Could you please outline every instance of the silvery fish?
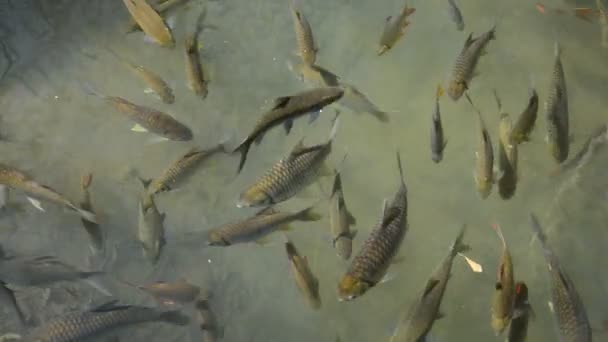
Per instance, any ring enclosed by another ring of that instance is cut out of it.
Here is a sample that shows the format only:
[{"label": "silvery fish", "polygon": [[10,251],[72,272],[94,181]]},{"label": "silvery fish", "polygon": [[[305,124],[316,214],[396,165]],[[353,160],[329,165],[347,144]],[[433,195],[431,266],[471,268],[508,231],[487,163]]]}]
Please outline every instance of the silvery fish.
[{"label": "silvery fish", "polygon": [[160,15],[144,0],[122,0],[132,17],[146,34],[155,42],[159,45],[165,47],[172,48],[176,45],[170,30],[165,23]]},{"label": "silvery fish", "polygon": [[513,316],[513,310],[515,294],[515,288],[513,266],[513,262],[511,256],[501,229],[499,225],[493,225],[502,242],[503,249],[497,273],[497,280],[495,284],[495,290],[493,297],[491,311],[491,324],[496,336],[500,335],[509,324]]},{"label": "silvery fish", "polygon": [[568,98],[564,72],[561,60],[561,50],[559,45],[556,41],[555,48],[555,58],[553,67],[551,83],[549,89],[549,93],[545,105],[545,112],[547,135],[547,141],[551,155],[557,163],[562,163],[568,158],[570,141],[569,124],[569,111]]},{"label": "silvery fish", "polygon": [[377,55],[381,55],[390,50],[399,39],[404,35],[406,30],[410,23],[407,18],[415,12],[415,8],[412,8],[405,4],[402,9],[398,16],[391,16],[387,17],[384,29],[382,35],[380,39],[380,46]]},{"label": "silvery fish", "polygon": [[312,272],[308,263],[308,259],[304,256],[300,256],[295,246],[291,241],[287,240],[285,246],[292,271],[293,272],[296,284],[301,293],[305,296],[310,306],[315,310],[321,308],[321,298],[319,292],[319,282],[316,276]]},{"label": "silvery fish", "polygon": [[498,160],[498,168],[500,176],[497,181],[499,195],[503,199],[510,199],[514,194],[516,189],[518,177],[518,144],[514,141],[512,131],[513,126],[509,114],[501,111],[501,104],[497,94],[495,94],[499,107],[500,116],[499,129]]},{"label": "silvery fish", "polygon": [[303,13],[301,9],[301,0],[292,0],[291,11],[295,30],[298,49],[298,54],[305,65],[314,65],[316,60],[316,55],[317,49],[315,45],[312,30],[310,25]]},{"label": "silvery fish", "polygon": [[452,20],[456,25],[456,26],[459,31],[463,31],[465,26],[465,25],[462,14],[460,10],[455,1],[456,0],[448,0],[448,11],[449,15]]},{"label": "silvery fish", "polygon": [[445,139],[444,134],[441,118],[439,102],[439,98],[443,95],[443,89],[439,85],[436,94],[435,103],[435,107],[433,111],[432,118],[431,135],[430,133],[431,140],[430,144],[431,148],[431,158],[435,163],[439,163],[443,158],[443,152],[447,144],[447,140]]},{"label": "silvery fish", "polygon": [[350,301],[363,295],[383,279],[392,261],[399,249],[407,231],[407,210],[408,206],[407,195],[407,188],[404,180],[400,157],[397,152],[397,160],[400,176],[400,186],[391,203],[384,202],[381,220],[374,228],[356,256],[352,260],[348,269],[340,281],[338,287],[338,300],[343,301]]},{"label": "silvery fish", "polygon": [[345,260],[350,258],[352,251],[352,241],[356,235],[357,231],[350,230],[350,226],[356,224],[356,219],[347,208],[344,198],[340,173],[335,171],[334,181],[331,195],[329,201],[329,215],[330,225],[334,247],[338,256]]},{"label": "silvery fish", "polygon": [[208,81],[206,78],[200,59],[198,37],[203,28],[203,24],[202,23],[206,15],[206,9],[199,15],[194,33],[187,36],[185,40],[185,58],[187,82],[188,88],[192,90],[197,95],[203,99],[207,98],[208,92]]},{"label": "silvery fish", "polygon": [[535,89],[531,88],[527,106],[518,118],[513,127],[511,135],[513,140],[518,144],[521,144],[522,142],[529,141],[529,137],[534,128],[537,116],[538,109],[539,105],[539,100],[538,95]]},{"label": "silvery fish", "polygon": [[580,166],[585,164],[589,158],[593,155],[597,148],[607,143],[608,143],[608,127],[606,124],[602,124],[594,130],[590,136],[587,139],[577,154],[571,159],[566,161],[559,165],[558,172],[564,172]]},{"label": "silvery fish", "polygon": [[163,248],[165,244],[165,235],[163,223],[164,223],[165,215],[160,213],[157,208],[152,195],[145,192],[139,202],[138,231],[137,230],[138,240],[141,242],[144,256],[154,264],[158,261]]}]

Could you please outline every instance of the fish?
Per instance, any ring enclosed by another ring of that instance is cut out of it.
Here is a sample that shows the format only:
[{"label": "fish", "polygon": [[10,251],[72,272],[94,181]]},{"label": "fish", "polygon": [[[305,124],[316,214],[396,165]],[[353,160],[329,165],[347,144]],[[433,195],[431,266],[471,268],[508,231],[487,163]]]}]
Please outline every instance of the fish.
[{"label": "fish", "polygon": [[559,165],[557,172],[565,172],[584,164],[591,156],[598,147],[608,142],[608,126],[605,124],[601,124],[603,125],[598,126],[586,140],[582,147],[575,156]]},{"label": "fish", "polygon": [[465,25],[461,11],[454,0],[448,0],[448,12],[450,17],[455,24],[458,31],[463,31],[465,26]]},{"label": "fish", "polygon": [[[90,247],[91,251],[95,254],[100,253],[104,248],[104,239],[103,232],[98,224],[87,220],[83,218],[81,218],[82,224],[89,237]],[[89,188],[92,182],[93,176],[89,172],[81,177],[81,185],[82,199],[80,203],[80,207],[85,210],[89,211],[93,213],[95,212],[92,205],[90,195]]]},{"label": "fish", "polygon": [[4,281],[0,280],[0,305],[5,306],[12,307],[19,321],[22,326],[26,325],[27,321],[25,316],[16,298],[14,291],[7,287],[7,285]]},{"label": "fish", "polygon": [[157,74],[141,65],[138,65],[130,62],[126,62],[129,69],[133,71],[139,78],[145,82],[147,86],[159,96],[164,103],[169,104],[173,104],[175,101],[175,97],[173,91],[169,85]]},{"label": "fish", "polygon": [[319,292],[319,282],[317,277],[312,272],[308,263],[307,257],[299,255],[298,251],[293,243],[288,238],[285,244],[287,254],[297,287],[307,300],[308,304],[314,309],[319,310],[322,304]]},{"label": "fish", "polygon": [[476,158],[476,162],[474,178],[477,190],[481,198],[485,199],[490,195],[494,181],[494,172],[493,168],[494,162],[494,154],[491,139],[481,113],[473,103],[468,94],[465,94],[468,101],[472,105],[478,116],[479,126],[479,134],[477,151],[475,152]]},{"label": "fish", "polygon": [[154,264],[158,261],[165,243],[165,235],[164,224],[165,214],[161,214],[157,208],[153,196],[146,192],[143,193],[139,203],[138,229],[137,233],[139,242],[141,243],[143,250],[143,255]]},{"label": "fish", "polygon": [[341,100],[338,101],[338,104],[347,108],[355,113],[366,113],[370,114],[383,123],[389,122],[389,118],[388,113],[380,109],[364,94],[354,86],[341,81],[340,86],[344,89],[344,94]]},{"label": "fish", "polygon": [[496,336],[500,335],[506,328],[509,324],[513,316],[513,310],[515,294],[514,269],[512,259],[505,238],[499,225],[495,224],[493,227],[497,233],[502,243],[503,250],[498,269],[497,276],[497,280],[495,284],[495,290],[493,295],[491,311],[491,326]]},{"label": "fish", "polygon": [[199,287],[188,282],[184,279],[178,279],[177,281],[171,282],[165,282],[161,281],[150,284],[138,286],[138,288],[152,295],[160,302],[165,305],[182,304],[187,304],[195,301],[201,292]]},{"label": "fish", "polygon": [[308,207],[297,212],[280,212],[272,207],[268,207],[257,212],[255,216],[236,222],[226,224],[217,228],[211,229],[208,233],[208,245],[215,246],[228,246],[236,244],[253,242],[264,243],[267,236],[272,233],[278,230],[291,230],[289,224],[295,221],[317,221],[321,219],[320,215],[313,211],[313,207]]},{"label": "fish", "polygon": [[485,52],[486,47],[490,41],[495,39],[495,35],[496,25],[488,31],[473,39],[473,33],[470,33],[461,51],[454,64],[449,82],[448,81],[447,93],[455,102],[459,99],[469,87],[471,81],[476,75],[476,68],[480,58]]},{"label": "fish", "polygon": [[169,27],[165,23],[160,15],[144,0],[123,0],[123,2],[127,8],[127,9],[133,18],[145,33],[147,35],[152,38],[153,41],[163,47],[172,48],[176,45]]},{"label": "fish", "polygon": [[396,43],[405,33],[407,28],[410,24],[407,18],[415,12],[415,8],[412,8],[405,4],[398,15],[394,16],[387,16],[383,32],[380,39],[379,48],[377,52],[378,56],[382,55],[392,48]]},{"label": "fish", "polygon": [[131,129],[134,131],[147,131],[169,140],[180,141],[189,141],[193,139],[192,131],[187,126],[165,113],[158,110],[130,102],[123,98],[115,96],[107,96],[95,90],[90,84],[86,84],[82,87],[87,94],[99,97],[112,106],[116,110],[137,124]]},{"label": "fish", "polygon": [[187,82],[187,87],[202,99],[206,98],[208,94],[208,81],[206,78],[200,59],[198,37],[203,27],[202,22],[206,15],[206,10],[199,15],[197,21],[197,25],[194,33],[187,36],[185,40],[185,59]]},{"label": "fish", "polygon": [[[152,8],[159,14],[164,14],[173,8],[189,0],[166,0],[168,1],[161,2],[157,4],[151,4]],[[139,24],[130,16],[129,21],[126,27],[126,33],[130,33],[136,31],[141,30]]]},{"label": "fish", "polygon": [[551,291],[553,312],[556,317],[559,329],[560,341],[565,341],[588,342],[592,341],[592,330],[588,318],[585,307],[572,281],[561,265],[558,258],[550,246],[537,218],[532,212],[530,216],[531,227],[533,232],[540,241],[548,268],[551,281]]},{"label": "fish", "polygon": [[[0,184],[13,189],[18,189],[35,198],[43,199],[69,208],[75,211],[83,218],[93,223],[97,222],[97,216],[92,212],[79,207],[69,200],[63,195],[48,186],[38,183],[30,176],[24,172],[16,168],[4,164],[0,164]],[[32,199],[29,201],[35,202],[38,200]]]},{"label": "fish", "polygon": [[314,65],[316,60],[316,54],[318,50],[315,44],[311,27],[303,13],[301,7],[301,0],[292,0],[291,11],[298,49],[298,54],[302,60],[303,63],[307,65]]},{"label": "fish", "polygon": [[509,199],[515,194],[518,175],[518,145],[512,137],[512,129],[513,125],[511,120],[509,114],[501,111],[501,107],[500,100],[495,91],[495,95],[499,106],[500,117],[499,128],[498,161],[498,168],[500,175],[497,181],[499,195],[503,199]]},{"label": "fish", "polygon": [[302,138],[292,149],[288,155],[277,162],[262,176],[240,194],[240,197],[236,204],[237,208],[254,207],[262,207],[277,204],[285,201],[291,198],[317,180],[319,177],[331,174],[326,164],[326,160],[332,150],[332,143],[335,137],[337,131],[339,119],[336,116],[328,141],[324,143],[312,146],[304,146]]},{"label": "fish", "polygon": [[362,296],[379,283],[385,276],[389,266],[398,252],[408,229],[407,218],[408,201],[407,196],[407,189],[404,178],[399,152],[397,152],[397,161],[400,177],[400,186],[391,202],[384,200],[381,219],[375,226],[359,251],[354,257],[338,285],[338,300],[343,301],[351,301]]},{"label": "fish", "polygon": [[440,310],[440,306],[451,275],[451,270],[454,258],[460,253],[464,252],[470,249],[463,241],[466,226],[464,224],[449,249],[448,255],[444,258],[434,271],[426,283],[422,292],[416,300],[414,304],[403,317],[397,328],[391,337],[390,342],[413,342],[424,341],[431,330],[436,320],[442,317]]},{"label": "fish", "polygon": [[339,172],[336,169],[334,179],[331,195],[329,199],[329,217],[331,233],[332,233],[333,245],[338,256],[344,260],[348,260],[352,253],[352,241],[355,237],[358,231],[349,229],[351,225],[356,225],[356,219],[348,209],[345,203],[342,185],[341,176]]},{"label": "fish", "polygon": [[340,77],[331,71],[319,65],[309,65],[305,63],[299,63],[295,64],[288,61],[287,65],[289,70],[296,74],[299,80],[311,87],[336,87],[340,86]]},{"label": "fish", "polygon": [[9,187],[5,185],[0,185],[0,210],[4,210],[8,206],[9,202]]},{"label": "fish", "polygon": [[45,341],[60,342],[65,342],[76,341],[101,334],[117,328],[147,322],[163,322],[175,325],[183,326],[189,323],[189,318],[178,311],[161,311],[155,308],[127,305],[118,305],[116,301],[111,301],[90,310],[73,312],[52,319],[48,322],[32,330],[29,334],[24,337],[25,342]]},{"label": "fish", "polygon": [[439,85],[436,92],[435,105],[434,110],[432,114],[432,123],[430,137],[431,154],[431,158],[435,163],[439,163],[443,158],[443,152],[447,144],[447,141],[444,136],[443,126],[442,126],[440,110],[439,100],[443,93],[443,88]]},{"label": "fish", "polygon": [[64,262],[53,256],[4,256],[0,261],[0,279],[9,284],[26,287],[45,287],[58,282],[65,282],[90,279],[89,278],[105,274],[101,271],[82,271],[75,267]]},{"label": "fish", "polygon": [[570,137],[569,128],[569,111],[568,98],[565,78],[561,58],[561,49],[559,43],[556,42],[554,46],[554,62],[551,82],[549,88],[548,96],[545,102],[545,117],[547,125],[546,140],[553,160],[557,163],[562,163],[568,158],[569,152]]},{"label": "fish", "polygon": [[515,285],[514,311],[520,312],[519,316],[512,319],[509,329],[508,336],[506,342],[525,342],[527,337],[528,324],[532,311],[532,309],[528,300],[528,290],[527,285],[523,282],[517,282]]},{"label": "fish", "polygon": [[529,137],[533,130],[534,129],[538,111],[539,104],[539,100],[538,95],[535,89],[531,87],[527,106],[522,112],[513,126],[511,135],[513,140],[518,144],[529,141],[530,139]]},{"label": "fish", "polygon": [[291,131],[292,126],[295,119],[310,113],[312,122],[323,108],[342,98],[344,90],[339,87],[322,87],[310,89],[293,95],[279,97],[274,100],[273,107],[263,115],[256,123],[254,127],[247,137],[234,149],[233,153],[239,152],[241,156],[238,169],[239,174],[245,163],[251,145],[255,142],[257,144],[261,142],[265,133],[275,126],[283,125],[287,134]]},{"label": "fish", "polygon": [[228,153],[229,151],[223,142],[208,149],[192,148],[169,165],[157,178],[150,180],[144,180],[143,182],[149,195],[154,195],[163,192],[169,191],[178,187],[186,181],[198,168],[205,161],[219,153]]},{"label": "fish", "polygon": [[218,325],[217,317],[211,309],[210,303],[208,299],[202,298],[196,299],[195,306],[196,310],[195,313],[195,321],[202,333],[204,342],[214,342],[220,339],[224,335],[223,328]]}]

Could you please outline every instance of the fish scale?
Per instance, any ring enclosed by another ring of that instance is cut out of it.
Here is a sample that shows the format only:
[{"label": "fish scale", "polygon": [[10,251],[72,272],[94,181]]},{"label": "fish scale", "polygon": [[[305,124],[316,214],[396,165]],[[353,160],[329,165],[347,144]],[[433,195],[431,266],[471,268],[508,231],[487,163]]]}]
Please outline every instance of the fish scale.
[{"label": "fish scale", "polygon": [[561,60],[561,53],[559,44],[555,42],[555,58],[549,92],[545,106],[546,113],[545,114],[547,125],[547,139],[552,156],[554,160],[561,163],[568,158],[569,150],[569,114],[567,92],[563,67]]}]

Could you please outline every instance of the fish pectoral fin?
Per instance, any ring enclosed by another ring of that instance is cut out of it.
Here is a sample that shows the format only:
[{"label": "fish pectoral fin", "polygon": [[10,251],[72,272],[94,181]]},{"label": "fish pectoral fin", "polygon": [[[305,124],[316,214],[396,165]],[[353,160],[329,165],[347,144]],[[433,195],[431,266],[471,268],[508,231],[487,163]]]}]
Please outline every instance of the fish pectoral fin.
[{"label": "fish pectoral fin", "polygon": [[397,264],[402,263],[405,259],[405,257],[401,256],[397,256],[395,257],[391,260],[391,264]]},{"label": "fish pectoral fin", "polygon": [[292,119],[287,119],[283,124],[283,126],[285,130],[286,135],[289,135],[293,127],[293,123],[294,124]]},{"label": "fish pectoral fin", "polygon": [[33,206],[37,209],[43,212],[45,212],[45,210],[42,206],[40,201],[31,197],[27,196],[26,197],[26,198],[32,205]]},{"label": "fish pectoral fin", "polygon": [[394,273],[386,273],[383,278],[377,283],[379,284],[383,284],[391,281],[395,279],[396,278],[396,274]]},{"label": "fish pectoral fin", "polygon": [[136,132],[148,132],[148,130],[139,124],[135,124],[131,129],[131,131]]},{"label": "fish pectoral fin", "polygon": [[279,97],[274,99],[273,104],[273,110],[276,109],[285,107],[289,102],[291,98],[291,96],[282,96],[284,97]]},{"label": "fish pectoral fin", "polygon": [[[347,209],[346,208],[347,222],[351,225],[356,225],[357,221],[353,214]],[[351,235],[351,238],[354,238],[354,235]],[[353,234],[356,234],[356,231],[354,231],[355,233]]]}]

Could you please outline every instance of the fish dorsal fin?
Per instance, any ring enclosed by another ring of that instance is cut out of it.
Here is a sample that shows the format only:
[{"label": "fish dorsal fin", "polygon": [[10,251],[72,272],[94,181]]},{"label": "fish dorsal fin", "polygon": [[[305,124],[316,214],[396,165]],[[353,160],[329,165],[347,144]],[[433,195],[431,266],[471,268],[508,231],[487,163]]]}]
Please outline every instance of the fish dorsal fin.
[{"label": "fish dorsal fin", "polygon": [[333,196],[339,191],[341,191],[342,187],[341,177],[339,172],[336,170],[334,170],[334,176],[335,174],[334,181],[332,188],[332,192],[331,195]]},{"label": "fish dorsal fin", "polygon": [[111,300],[96,307],[90,310],[90,312],[107,312],[120,310],[124,310],[129,308],[132,306],[126,305],[118,305],[118,300]]},{"label": "fish dorsal fin", "polygon": [[290,96],[284,96],[276,98],[274,100],[272,109],[274,110],[279,108],[283,108],[286,107],[292,97]]},{"label": "fish dorsal fin", "polygon": [[472,35],[474,34],[472,33],[470,33],[466,40],[464,45],[463,50],[465,50],[470,46],[471,46],[476,39],[473,39]]},{"label": "fish dorsal fin", "polygon": [[434,279],[429,279],[426,284],[425,287],[423,294],[423,297],[425,297],[436,287],[439,282],[438,280]]},{"label": "fish dorsal fin", "polygon": [[288,161],[290,161],[304,154],[317,150],[321,147],[326,146],[324,145],[320,145],[310,146],[308,147],[303,145],[303,140],[301,140],[293,149],[290,153],[289,158],[288,156]]},{"label": "fish dorsal fin", "polygon": [[278,212],[274,207],[270,206],[265,208],[264,208],[259,211],[254,215],[256,216],[263,216],[275,214]]}]

